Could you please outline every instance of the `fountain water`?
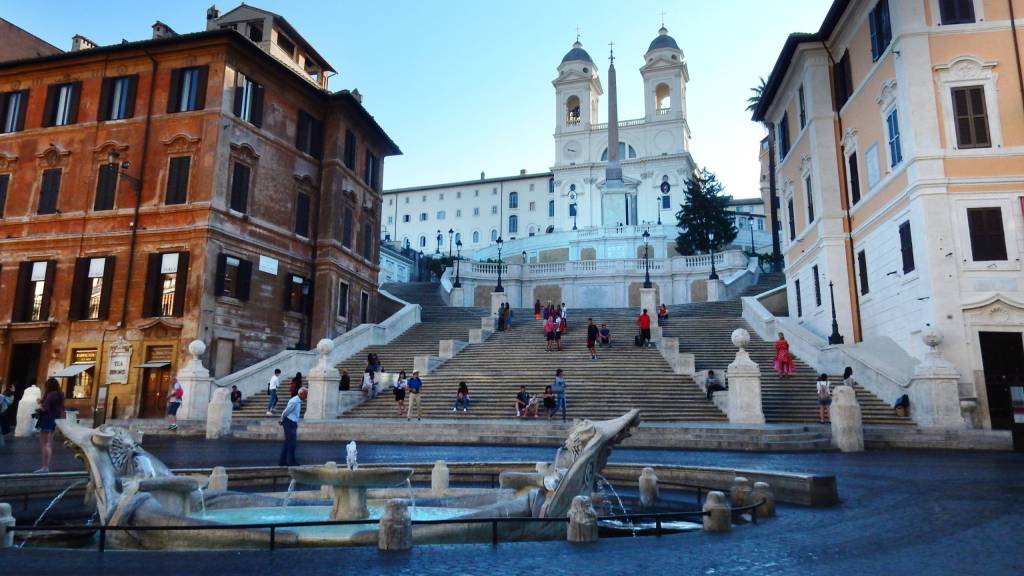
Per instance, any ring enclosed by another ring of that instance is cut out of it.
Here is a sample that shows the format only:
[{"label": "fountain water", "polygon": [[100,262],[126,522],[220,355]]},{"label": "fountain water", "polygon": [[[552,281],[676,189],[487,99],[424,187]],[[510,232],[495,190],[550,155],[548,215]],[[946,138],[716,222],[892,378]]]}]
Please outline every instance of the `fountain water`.
[{"label": "fountain water", "polygon": [[285,498],[283,502],[282,507],[288,507],[297,482],[295,479],[292,479],[289,484],[287,490]]},{"label": "fountain water", "polygon": [[[609,492],[618,504],[619,508],[624,516],[629,514],[623,502],[614,487],[608,479],[599,474],[595,475],[599,491],[604,497],[610,516],[615,516],[615,512],[611,501],[608,497]],[[624,520],[618,523],[632,531],[632,536],[637,537],[637,528],[631,520]]]},{"label": "fountain water", "polygon": [[416,509],[416,505],[411,482],[411,478],[405,480],[405,482],[409,496],[409,502],[410,510],[411,514],[415,517]]},{"label": "fountain water", "polygon": [[198,490],[201,506],[202,516],[205,517],[207,512],[206,507],[204,492],[202,486],[198,486]]},{"label": "fountain water", "polygon": [[349,470],[354,470],[358,468],[357,455],[357,446],[355,441],[352,441],[346,445],[346,465]]},{"label": "fountain water", "polygon": [[[37,518],[33,524],[33,527],[37,527],[54,506],[64,498],[64,496],[73,489],[86,483],[88,481],[84,479],[73,482],[56,496],[51,501]],[[25,545],[31,537],[32,533],[30,532],[25,538],[20,545],[19,548]]]}]

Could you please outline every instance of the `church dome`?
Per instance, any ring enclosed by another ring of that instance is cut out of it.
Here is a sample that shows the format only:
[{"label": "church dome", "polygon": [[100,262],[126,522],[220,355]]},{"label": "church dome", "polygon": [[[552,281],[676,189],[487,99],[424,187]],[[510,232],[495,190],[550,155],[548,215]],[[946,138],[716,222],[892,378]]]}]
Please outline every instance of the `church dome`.
[{"label": "church dome", "polygon": [[676,50],[680,50],[674,38],[668,35],[668,31],[663,25],[659,30],[659,34],[651,43],[649,47],[648,52],[658,49],[668,48]]},{"label": "church dome", "polygon": [[589,54],[584,50],[581,43],[577,40],[573,45],[572,49],[566,54],[562,60],[562,64],[573,61],[580,61],[593,64],[593,61]]}]

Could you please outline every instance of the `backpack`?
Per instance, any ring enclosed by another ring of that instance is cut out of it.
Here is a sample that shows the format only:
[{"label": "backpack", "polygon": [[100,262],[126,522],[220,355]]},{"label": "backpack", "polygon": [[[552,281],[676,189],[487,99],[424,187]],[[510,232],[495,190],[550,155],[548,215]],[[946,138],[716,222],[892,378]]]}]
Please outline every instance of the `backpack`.
[{"label": "backpack", "polygon": [[174,392],[174,396],[179,400],[183,399],[183,389],[180,384],[176,384]]}]

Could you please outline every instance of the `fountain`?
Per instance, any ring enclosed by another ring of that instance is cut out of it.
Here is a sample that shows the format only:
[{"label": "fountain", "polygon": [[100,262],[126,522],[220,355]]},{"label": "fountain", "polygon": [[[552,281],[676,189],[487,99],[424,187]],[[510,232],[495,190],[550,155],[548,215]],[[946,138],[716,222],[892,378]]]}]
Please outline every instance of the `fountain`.
[{"label": "fountain", "polygon": [[404,484],[410,479],[413,472],[412,468],[368,468],[358,469],[355,460],[355,442],[348,445],[347,468],[343,469],[324,466],[302,466],[289,468],[289,474],[296,481],[303,484],[332,487],[332,496],[333,504],[330,516],[331,520],[351,520],[366,519],[370,517],[367,501],[367,489],[372,488],[384,488]]}]

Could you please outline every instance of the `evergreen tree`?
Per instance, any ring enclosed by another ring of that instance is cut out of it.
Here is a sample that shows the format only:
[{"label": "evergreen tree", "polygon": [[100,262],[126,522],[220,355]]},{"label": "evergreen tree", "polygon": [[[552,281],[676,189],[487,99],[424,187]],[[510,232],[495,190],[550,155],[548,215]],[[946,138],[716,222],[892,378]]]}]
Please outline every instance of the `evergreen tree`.
[{"label": "evergreen tree", "polygon": [[[715,174],[705,168],[695,172],[687,182],[684,192],[685,201],[676,215],[680,232],[676,240],[676,251],[682,255],[691,255],[701,252],[708,252],[712,248],[717,250],[733,241],[738,234],[727,213],[727,208],[732,196],[720,195],[723,189]],[[709,239],[709,232],[714,232],[713,246]]]}]

